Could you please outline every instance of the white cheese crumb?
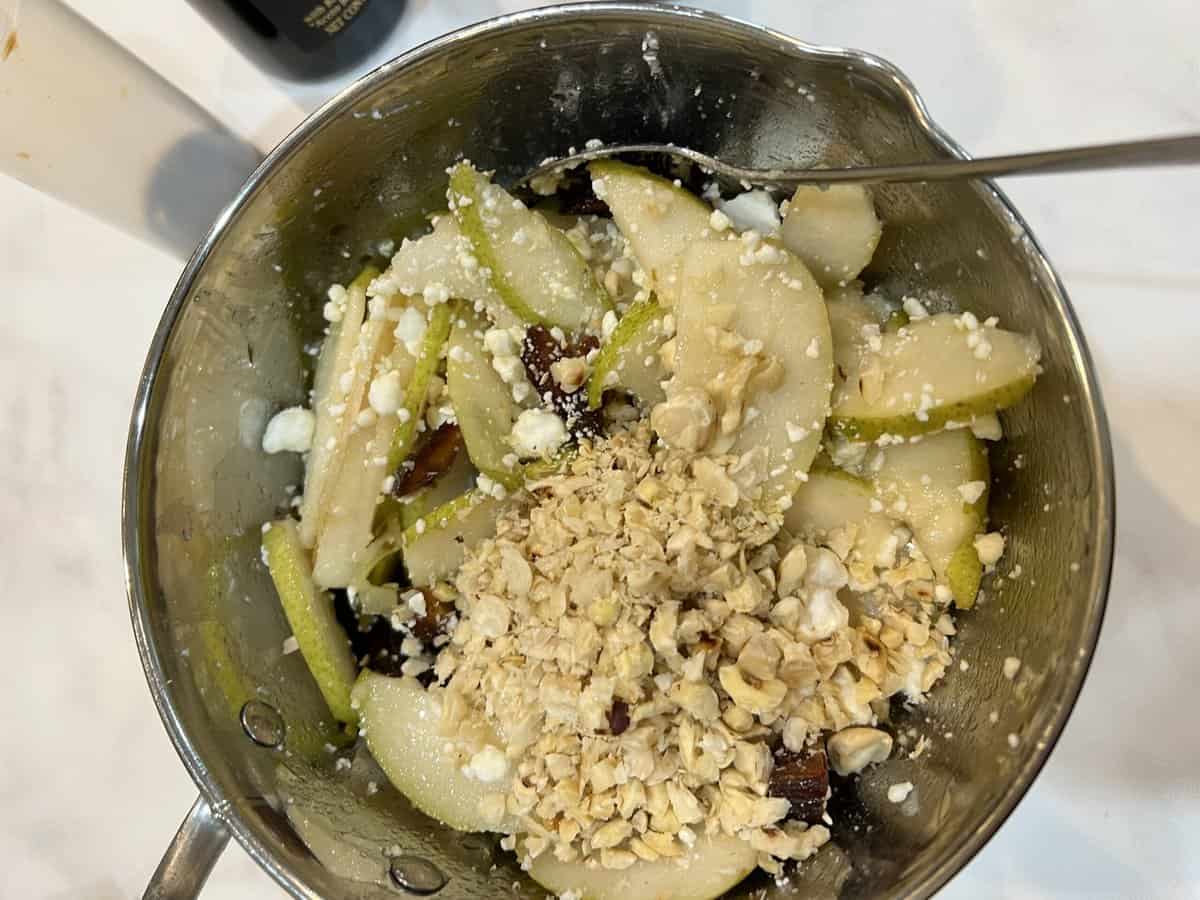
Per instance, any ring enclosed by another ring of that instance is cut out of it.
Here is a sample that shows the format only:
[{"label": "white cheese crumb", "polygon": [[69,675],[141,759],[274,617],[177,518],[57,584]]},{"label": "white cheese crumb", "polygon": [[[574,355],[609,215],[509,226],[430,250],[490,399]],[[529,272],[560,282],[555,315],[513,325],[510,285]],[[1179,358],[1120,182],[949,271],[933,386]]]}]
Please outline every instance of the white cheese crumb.
[{"label": "white cheese crumb", "polygon": [[549,456],[558,450],[568,439],[568,432],[562,419],[556,414],[539,409],[531,409],[522,412],[513,426],[511,434],[511,445],[520,458],[531,458]]},{"label": "white cheese crumb", "polygon": [[928,317],[929,313],[921,301],[912,297],[905,297],[902,302],[902,306],[911,321],[917,321]]},{"label": "white cheese crumb", "polygon": [[964,502],[968,504],[974,504],[981,498],[986,488],[986,483],[980,480],[963,483],[959,485],[957,489]]},{"label": "white cheese crumb", "polygon": [[283,451],[306,452],[310,449],[315,425],[315,417],[311,411],[299,406],[294,406],[280,411],[267,424],[262,440],[262,448],[268,455]]},{"label": "white cheese crumb", "polygon": [[616,329],[619,321],[617,314],[613,310],[609,310],[604,313],[601,325],[601,333],[604,341],[609,340]]},{"label": "white cheese crumb", "polygon": [[915,786],[912,783],[907,781],[891,785],[888,789],[887,794],[888,799],[891,803],[898,804],[904,802],[912,792]]},{"label": "white cheese crumb", "polygon": [[509,764],[506,756],[501,750],[490,744],[485,746],[480,751],[474,754],[462,770],[467,777],[485,783],[494,783],[503,779],[508,772]]},{"label": "white cheese crumb", "polygon": [[793,422],[789,421],[785,423],[789,441],[793,443],[797,443],[804,440],[808,436],[809,431],[806,427],[800,426]]},{"label": "white cheese crumb", "polygon": [[995,566],[1002,556],[1005,548],[1005,538],[998,532],[992,532],[975,538],[974,545],[980,561],[984,566]]},{"label": "white cheese crumb", "polygon": [[[414,590],[408,594],[403,598],[412,613],[419,617],[424,617],[427,613],[427,608],[424,593],[418,590]],[[423,519],[418,521],[423,522]]]},{"label": "white cheese crumb", "polygon": [[288,655],[295,652],[299,649],[298,641],[294,635],[291,635],[282,642],[282,651],[283,655]]},{"label": "white cheese crumb", "polygon": [[719,233],[726,231],[732,226],[732,221],[725,213],[718,209],[712,212],[709,219],[709,226],[715,231]]},{"label": "white cheese crumb", "polygon": [[396,340],[402,342],[412,357],[420,356],[421,347],[428,325],[426,318],[421,312],[412,307],[406,307],[399,313],[394,333]]},{"label": "white cheese crumb", "polygon": [[982,440],[995,441],[1002,439],[1003,435],[1002,427],[999,418],[993,413],[971,419],[970,426],[974,436]]},{"label": "white cheese crumb", "polygon": [[1013,680],[1017,674],[1022,664],[1020,659],[1015,657],[1010,656],[1005,658],[1003,665],[1003,674],[1006,679]]},{"label": "white cheese crumb", "polygon": [[718,208],[739,232],[753,229],[764,236],[773,234],[780,228],[781,222],[778,205],[766,190],[752,190],[738,195],[730,200],[718,203]]},{"label": "white cheese crumb", "polygon": [[507,495],[507,491],[503,484],[499,483],[482,472],[477,476],[476,486],[480,491],[497,499],[504,499]]},{"label": "white cheese crumb", "polygon": [[805,354],[807,358],[814,359],[818,358],[820,345],[818,337],[813,337],[806,348]]},{"label": "white cheese crumb", "polygon": [[382,416],[396,413],[404,403],[404,388],[399,370],[391,370],[374,378],[368,389],[368,403],[371,409],[378,415]]},{"label": "white cheese crumb", "polygon": [[1007,737],[1007,743],[1010,748],[1015,750],[1019,746],[1020,740],[1019,736],[1014,733],[1009,733]]}]

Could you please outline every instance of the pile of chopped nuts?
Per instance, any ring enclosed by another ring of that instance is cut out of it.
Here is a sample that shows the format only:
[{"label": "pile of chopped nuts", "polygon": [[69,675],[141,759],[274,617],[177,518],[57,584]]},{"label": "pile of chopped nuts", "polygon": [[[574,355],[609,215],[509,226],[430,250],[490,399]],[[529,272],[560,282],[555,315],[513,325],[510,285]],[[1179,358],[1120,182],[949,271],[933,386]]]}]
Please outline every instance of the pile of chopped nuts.
[{"label": "pile of chopped nuts", "polygon": [[873,728],[892,694],[917,702],[949,666],[948,636],[955,632],[929,566],[911,543],[904,543],[884,570],[848,572],[849,542],[836,535],[787,535],[780,514],[764,512],[756,501],[764,475],[754,456],[704,455],[659,443],[644,420],[605,440],[581,443],[580,453],[560,473],[535,482],[499,520],[496,537],[471,548],[455,580],[460,621],[436,662],[444,735],[468,756],[495,739],[502,747],[512,779],[484,803],[491,821],[509,820],[519,838],[504,839],[527,860],[543,853],[619,870],[637,861],[681,856],[704,832],[738,835],[758,851],[760,866],[777,873],[783,860],[804,860],[830,838],[826,827],[789,818],[789,799],[770,795],[770,780],[776,752],[804,753],[835,731],[828,748],[835,770],[851,772],[891,751],[891,737]]}]

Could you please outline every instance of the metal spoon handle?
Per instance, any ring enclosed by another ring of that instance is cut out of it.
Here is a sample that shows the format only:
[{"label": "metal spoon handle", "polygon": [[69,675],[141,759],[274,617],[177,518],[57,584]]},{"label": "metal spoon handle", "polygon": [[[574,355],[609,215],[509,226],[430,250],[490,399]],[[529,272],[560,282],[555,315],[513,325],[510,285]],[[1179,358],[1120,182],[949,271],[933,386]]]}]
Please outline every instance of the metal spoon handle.
[{"label": "metal spoon handle", "polygon": [[1051,173],[1200,163],[1200,134],[1175,137],[1131,141],[963,160],[952,159],[906,164],[817,171],[811,170],[783,171],[779,180],[792,183],[852,181],[859,183],[893,183]]},{"label": "metal spoon handle", "polygon": [[1015,175],[1038,174],[1200,163],[1200,135],[1186,135],[963,160],[951,158],[893,165],[839,168],[755,169],[732,165],[686,147],[660,144],[611,145],[547,162],[528,174],[522,181],[567,165],[629,153],[665,153],[690,160],[717,174],[751,184],[769,184],[782,187],[807,183],[905,183]]}]

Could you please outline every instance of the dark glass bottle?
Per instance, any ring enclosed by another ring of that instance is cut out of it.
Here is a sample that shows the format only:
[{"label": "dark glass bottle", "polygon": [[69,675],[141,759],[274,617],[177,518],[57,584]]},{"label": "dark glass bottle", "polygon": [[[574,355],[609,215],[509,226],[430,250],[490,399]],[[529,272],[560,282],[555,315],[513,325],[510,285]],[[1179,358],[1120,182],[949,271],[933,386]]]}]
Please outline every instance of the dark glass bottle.
[{"label": "dark glass bottle", "polygon": [[282,78],[297,81],[317,81],[342,72],[363,61],[384,42],[394,29],[404,9],[405,0],[187,0],[200,13],[261,69]]}]

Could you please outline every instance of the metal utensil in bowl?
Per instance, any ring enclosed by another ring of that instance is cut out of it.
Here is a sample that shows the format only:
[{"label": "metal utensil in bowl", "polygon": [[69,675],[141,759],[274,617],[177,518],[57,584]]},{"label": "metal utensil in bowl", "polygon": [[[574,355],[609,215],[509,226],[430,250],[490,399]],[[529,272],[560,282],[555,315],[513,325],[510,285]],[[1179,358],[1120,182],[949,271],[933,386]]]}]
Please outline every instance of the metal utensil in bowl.
[{"label": "metal utensil in bowl", "polygon": [[1200,163],[1200,135],[1182,135],[969,159],[948,158],[882,165],[858,164],[836,168],[801,167],[785,165],[766,169],[743,166],[719,159],[688,147],[665,144],[617,144],[569,154],[565,157],[545,161],[526,174],[520,181],[526,183],[593,160],[632,154],[658,154],[693,163],[719,178],[737,184],[792,188],[801,184],[856,183],[860,184],[913,183],[970,178],[990,178],[1008,175],[1054,174],[1097,170],[1162,166]]},{"label": "metal utensil in bowl", "polygon": [[[124,494],[124,536],[133,627],[154,700],[201,797],[174,842],[147,895],[178,898],[196,893],[228,832],[293,897],[382,898],[436,889],[445,897],[545,896],[492,841],[451,831],[414,812],[360,753],[347,773],[333,766],[333,726],[301,658],[281,652],[288,629],[259,558],[259,524],[285,503],[301,476],[299,462],[259,452],[259,430],[267,413],[305,398],[306,345],[320,335],[320,295],[331,280],[345,280],[388,239],[418,232],[427,213],[442,208],[445,165],[462,154],[511,182],[544,158],[590,140],[680,144],[765,169],[788,162],[831,166],[964,156],[929,117],[909,81],[890,64],[861,52],[809,46],[777,33],[707,13],[638,3],[590,3],[548,8],[492,20],[432,41],[373,72],[330,101],[271,153],[216,223],[184,270],[152,343],[132,418]],[[928,735],[933,744],[918,760],[899,754],[836,797],[834,841],[784,886],[753,878],[738,893],[765,886],[769,896],[927,897],[965,864],[1011,812],[1046,760],[1080,689],[1098,635],[1108,585],[1113,533],[1112,465],[1107,428],[1087,350],[1061,284],[1014,208],[987,182],[874,188],[886,232],[866,278],[887,293],[930,286],[1041,340],[1045,372],[1031,397],[1004,418],[1007,440],[993,448],[992,514],[1025,576],[985,583],[986,600],[959,619],[958,649],[970,669],[952,672],[917,713],[897,709],[889,728]],[[916,784],[917,812],[886,802],[886,787],[899,780]],[[1024,661],[1015,683],[1001,675],[1008,655]]]}]

